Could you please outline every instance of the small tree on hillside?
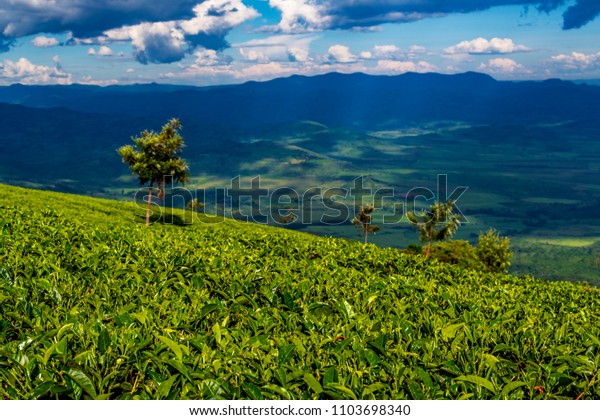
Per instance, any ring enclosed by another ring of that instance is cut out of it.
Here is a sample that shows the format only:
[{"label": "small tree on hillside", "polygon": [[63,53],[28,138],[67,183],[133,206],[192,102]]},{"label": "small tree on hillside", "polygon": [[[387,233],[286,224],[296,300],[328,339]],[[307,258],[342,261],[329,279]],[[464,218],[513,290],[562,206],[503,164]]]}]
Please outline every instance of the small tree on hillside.
[{"label": "small tree on hillside", "polygon": [[188,177],[188,165],[179,155],[184,144],[183,139],[178,130],[182,129],[179,119],[173,118],[164,125],[160,133],[156,133],[152,131],[143,131],[140,136],[132,139],[135,144],[123,146],[117,151],[125,163],[129,165],[133,173],[138,176],[141,185],[149,183],[149,189],[146,214],[146,225],[150,226],[151,205],[154,185],[156,185],[159,199],[165,195],[163,190],[165,177],[170,176],[176,182],[185,182]]},{"label": "small tree on hillside", "polygon": [[188,202],[187,207],[189,209],[192,211],[198,212],[204,208],[205,206],[205,204],[201,202],[199,202],[197,198],[195,198]]},{"label": "small tree on hillside", "polygon": [[510,248],[510,238],[506,237],[501,237],[499,233],[493,229],[490,228],[486,233],[481,233],[479,236],[477,248],[477,253],[480,260],[483,264],[486,271],[497,273],[501,273],[506,272],[511,265],[510,260],[513,254]]},{"label": "small tree on hillside", "polygon": [[420,235],[421,242],[427,244],[425,251],[425,255],[429,257],[431,253],[431,245],[433,241],[440,241],[451,238],[459,227],[460,223],[459,216],[454,213],[454,202],[450,200],[448,202],[442,203],[435,203],[427,210],[425,210],[418,215],[413,212],[408,212],[407,216],[412,225],[416,228]]},{"label": "small tree on hillside", "polygon": [[380,230],[380,227],[372,224],[372,214],[374,210],[374,206],[370,205],[369,205],[359,207],[359,212],[356,217],[352,221],[352,223],[362,230],[364,237],[364,243],[367,244],[368,242],[368,233],[374,233]]}]

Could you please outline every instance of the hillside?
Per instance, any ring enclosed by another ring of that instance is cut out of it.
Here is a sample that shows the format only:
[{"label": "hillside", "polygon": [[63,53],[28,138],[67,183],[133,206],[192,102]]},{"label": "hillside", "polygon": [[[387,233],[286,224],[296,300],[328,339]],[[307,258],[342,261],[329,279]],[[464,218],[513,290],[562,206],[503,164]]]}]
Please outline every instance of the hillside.
[{"label": "hillside", "polygon": [[[295,76],[268,81],[205,88],[156,84],[104,87],[75,85],[65,86],[33,86],[17,85],[0,87],[0,183],[123,200],[132,198],[138,184],[115,150],[145,129],[158,130],[169,117],[181,117],[186,146],[182,153],[190,167],[190,179],[185,186],[200,196],[205,195],[208,209],[216,200],[215,188],[230,188],[238,175],[244,187],[257,176],[270,191],[288,187],[302,193],[313,188],[352,190],[354,180],[360,177],[371,190],[394,188],[395,198],[387,199],[375,215],[377,223],[403,205],[405,210],[422,205],[408,199],[414,187],[439,192],[438,175],[447,173],[449,192],[460,185],[469,187],[458,204],[468,220],[457,233],[457,238],[474,242],[480,233],[492,227],[513,239],[514,258],[511,273],[519,275],[531,274],[544,279],[581,281],[600,286],[600,271],[595,263],[600,251],[600,184],[599,171],[600,87],[557,80],[522,82],[497,81],[485,74],[405,74],[393,77],[335,73],[311,77]],[[387,226],[371,240],[379,246],[404,248],[418,240],[407,219]],[[321,235],[356,238],[356,230],[349,220],[339,225],[292,223],[287,227]],[[315,203],[315,221],[328,211],[322,203]]]},{"label": "hillside", "polygon": [[[600,398],[600,294],[597,289],[565,282],[548,282],[528,277],[482,274],[376,247],[257,225],[197,216],[192,225],[155,224],[149,229],[135,221],[133,204],[0,185],[0,398],[126,399],[281,398],[291,399],[348,398],[596,399]],[[190,220],[191,214],[178,214],[175,221]]]}]

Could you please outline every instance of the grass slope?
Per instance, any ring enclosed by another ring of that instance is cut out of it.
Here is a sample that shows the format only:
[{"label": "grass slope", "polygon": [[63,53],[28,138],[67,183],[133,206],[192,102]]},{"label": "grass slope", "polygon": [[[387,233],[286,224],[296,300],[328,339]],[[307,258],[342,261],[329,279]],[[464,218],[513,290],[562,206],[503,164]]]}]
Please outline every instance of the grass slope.
[{"label": "grass slope", "polygon": [[229,221],[213,225],[204,217],[187,226],[157,224],[148,229],[134,220],[134,204],[0,186],[0,399],[64,398],[83,399],[328,398],[370,398],[599,399],[600,291],[578,284],[477,273],[369,245],[317,237],[291,231]]}]

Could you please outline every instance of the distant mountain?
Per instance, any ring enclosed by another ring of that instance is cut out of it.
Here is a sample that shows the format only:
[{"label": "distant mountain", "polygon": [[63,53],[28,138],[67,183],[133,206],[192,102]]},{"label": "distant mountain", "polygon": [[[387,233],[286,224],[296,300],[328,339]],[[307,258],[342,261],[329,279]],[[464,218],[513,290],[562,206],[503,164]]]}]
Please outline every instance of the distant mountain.
[{"label": "distant mountain", "polygon": [[496,123],[551,123],[582,119],[595,119],[599,117],[600,87],[558,80],[518,82],[498,81],[487,75],[472,72],[453,75],[408,73],[397,76],[376,76],[361,74],[343,74],[333,73],[314,77],[294,76],[263,82],[250,82],[239,85],[221,86],[205,88],[151,84],[144,85],[100,87],[75,85],[69,86],[30,86],[16,85],[0,88],[0,102],[25,105],[31,107],[63,107],[71,110],[92,113],[149,116],[165,119],[175,116],[196,121],[243,126],[311,120],[330,125],[351,126],[367,126],[443,120],[451,120],[485,124]]}]

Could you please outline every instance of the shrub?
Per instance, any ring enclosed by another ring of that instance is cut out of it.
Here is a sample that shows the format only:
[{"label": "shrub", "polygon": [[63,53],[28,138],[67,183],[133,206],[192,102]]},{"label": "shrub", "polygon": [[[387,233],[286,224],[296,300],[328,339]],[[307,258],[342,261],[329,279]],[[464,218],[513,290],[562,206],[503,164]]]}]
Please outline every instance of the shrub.
[{"label": "shrub", "polygon": [[477,250],[467,241],[462,240],[452,240],[454,241],[439,242],[432,245],[431,250],[431,257],[443,262],[457,265],[463,268],[480,270],[484,267],[478,256]]},{"label": "shrub", "polygon": [[496,273],[500,273],[507,272],[511,264],[510,260],[513,254],[510,248],[510,238],[506,237],[501,237],[499,233],[493,229],[489,229],[486,233],[481,233],[479,236],[477,250],[477,254],[484,267],[485,271]]}]

